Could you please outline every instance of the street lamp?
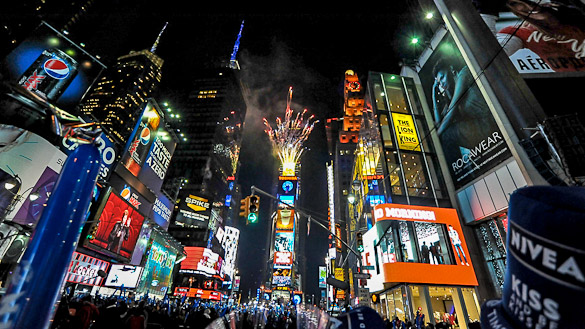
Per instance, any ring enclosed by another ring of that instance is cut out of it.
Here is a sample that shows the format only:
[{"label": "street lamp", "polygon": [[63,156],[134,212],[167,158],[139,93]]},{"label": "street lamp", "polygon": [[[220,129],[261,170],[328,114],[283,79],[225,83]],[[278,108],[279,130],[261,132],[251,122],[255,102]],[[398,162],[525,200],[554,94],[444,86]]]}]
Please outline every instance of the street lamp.
[{"label": "street lamp", "polygon": [[353,205],[355,201],[355,195],[351,192],[350,192],[347,198],[348,202]]},{"label": "street lamp", "polygon": [[[33,186],[21,192],[22,180],[16,173],[15,175],[9,178],[4,184],[4,189],[12,195],[10,202],[3,212],[0,217],[0,223],[5,219],[7,215],[13,211],[16,206],[22,199],[22,196],[35,187]],[[29,200],[34,201],[38,199],[40,195],[39,196],[38,189],[29,194]]]}]

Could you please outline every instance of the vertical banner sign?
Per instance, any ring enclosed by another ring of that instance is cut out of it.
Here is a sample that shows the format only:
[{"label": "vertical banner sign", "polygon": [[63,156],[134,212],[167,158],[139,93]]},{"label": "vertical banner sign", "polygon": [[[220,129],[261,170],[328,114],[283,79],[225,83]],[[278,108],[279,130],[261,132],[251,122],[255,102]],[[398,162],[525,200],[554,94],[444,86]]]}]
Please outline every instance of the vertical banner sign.
[{"label": "vertical banner sign", "polygon": [[36,228],[34,237],[29,244],[20,262],[14,271],[7,286],[7,290],[0,303],[0,325],[6,328],[48,328],[53,308],[59,296],[59,292],[81,232],[85,217],[88,210],[99,171],[101,156],[95,145],[86,144],[78,147],[68,158],[45,209],[42,214]]},{"label": "vertical banner sign", "polygon": [[319,266],[319,288],[326,288],[326,280],[327,274],[326,267],[324,266]]},{"label": "vertical banner sign", "polygon": [[483,174],[511,156],[510,151],[483,96],[452,37],[447,34],[420,70],[419,75],[428,102],[432,107],[434,115],[435,126],[451,176],[456,189],[460,188]]},{"label": "vertical banner sign", "polygon": [[145,163],[161,120],[160,116],[151,102],[147,102],[141,118],[131,137],[127,152],[124,155],[122,159],[122,164],[137,178]]},{"label": "vertical banner sign", "polygon": [[419,151],[421,150],[419,140],[415,128],[413,119],[411,115],[396,113],[392,113],[392,118],[397,138],[399,148],[404,150]]}]

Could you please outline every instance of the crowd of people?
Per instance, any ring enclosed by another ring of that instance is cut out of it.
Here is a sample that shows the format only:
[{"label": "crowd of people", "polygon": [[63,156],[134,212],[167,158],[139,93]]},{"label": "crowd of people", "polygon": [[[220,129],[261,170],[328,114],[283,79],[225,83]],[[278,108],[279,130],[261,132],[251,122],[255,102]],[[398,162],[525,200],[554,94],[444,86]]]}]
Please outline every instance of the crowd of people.
[{"label": "crowd of people", "polygon": [[294,306],[269,305],[271,306],[239,305],[211,302],[171,300],[153,300],[145,298],[138,300],[120,297],[93,297],[89,295],[76,298],[63,297],[60,302],[50,329],[178,329],[182,328],[193,329],[296,329],[296,313]]}]

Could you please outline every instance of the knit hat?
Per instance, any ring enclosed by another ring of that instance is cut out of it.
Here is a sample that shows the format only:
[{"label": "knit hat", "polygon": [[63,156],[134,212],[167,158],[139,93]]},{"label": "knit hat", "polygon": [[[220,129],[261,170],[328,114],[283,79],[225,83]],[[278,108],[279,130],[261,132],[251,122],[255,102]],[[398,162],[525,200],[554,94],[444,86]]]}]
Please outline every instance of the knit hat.
[{"label": "knit hat", "polygon": [[481,317],[481,328],[533,329],[538,328],[583,328],[585,323],[582,304],[585,299],[585,187],[531,186],[516,190],[510,197],[508,216],[507,249],[507,264],[502,299],[488,301],[482,306]]}]

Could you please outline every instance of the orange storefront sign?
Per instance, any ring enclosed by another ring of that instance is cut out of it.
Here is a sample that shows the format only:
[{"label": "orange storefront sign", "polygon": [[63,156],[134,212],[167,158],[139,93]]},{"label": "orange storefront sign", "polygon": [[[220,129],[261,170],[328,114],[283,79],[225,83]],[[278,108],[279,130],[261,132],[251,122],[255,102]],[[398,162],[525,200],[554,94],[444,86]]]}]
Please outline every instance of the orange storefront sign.
[{"label": "orange storefront sign", "polygon": [[413,283],[478,286],[478,284],[457,213],[455,209],[393,204],[381,204],[374,207],[373,214],[376,224],[380,225],[382,221],[395,220],[444,224],[447,228],[448,239],[452,248],[454,264],[437,264],[402,262],[383,263],[384,277],[384,282],[391,283],[398,283],[402,282]]}]

